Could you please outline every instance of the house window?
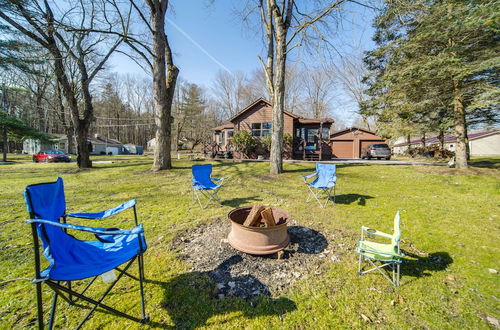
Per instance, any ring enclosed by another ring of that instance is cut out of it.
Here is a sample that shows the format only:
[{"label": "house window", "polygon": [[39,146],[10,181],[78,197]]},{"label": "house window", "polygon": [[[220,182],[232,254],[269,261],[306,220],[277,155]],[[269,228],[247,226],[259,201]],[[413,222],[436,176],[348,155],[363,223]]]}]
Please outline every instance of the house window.
[{"label": "house window", "polygon": [[317,143],[318,139],[319,131],[319,129],[312,128],[308,128],[306,131],[306,140],[308,144],[311,143]]},{"label": "house window", "polygon": [[261,136],[266,136],[271,135],[272,123],[268,122],[266,123],[262,123],[262,132]]},{"label": "house window", "polygon": [[234,131],[233,130],[229,130],[227,133],[227,136],[230,137],[228,138],[233,137],[234,133]]},{"label": "house window", "polygon": [[257,137],[262,137],[266,136],[271,135],[272,123],[270,122],[266,122],[264,123],[252,123],[251,126],[252,132],[252,136]]},{"label": "house window", "polygon": [[324,140],[328,140],[329,138],[329,128],[325,127],[323,127],[322,130],[322,139]]},{"label": "house window", "polygon": [[261,135],[261,123],[252,123],[251,127],[252,129],[252,136],[260,137]]}]

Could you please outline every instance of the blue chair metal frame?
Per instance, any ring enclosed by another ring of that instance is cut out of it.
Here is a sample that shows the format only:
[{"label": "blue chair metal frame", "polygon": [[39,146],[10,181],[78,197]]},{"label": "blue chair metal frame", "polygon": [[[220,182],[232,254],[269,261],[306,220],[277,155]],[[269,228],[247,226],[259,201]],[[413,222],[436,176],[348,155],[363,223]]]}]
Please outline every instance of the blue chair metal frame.
[{"label": "blue chair metal frame", "polygon": [[[331,200],[332,196],[331,195],[333,190],[333,203],[335,203],[335,190],[337,177],[336,176],[336,164],[326,164],[317,162],[316,165],[316,172],[305,176],[302,176],[306,185],[309,189],[309,194],[307,198],[306,202],[309,202],[312,198],[316,199],[320,206],[320,207],[325,208],[328,202]],[[320,199],[320,193],[324,193],[326,196],[326,200],[323,204]],[[311,182],[306,181],[312,178],[317,177]]]},{"label": "blue chair metal frame", "polygon": [[[36,286],[38,325],[40,329],[44,329],[42,291],[42,284],[47,284],[54,292],[54,296],[48,326],[51,330],[54,324],[58,297],[73,305],[79,299],[94,305],[78,325],[77,330],[84,324],[98,307],[137,322],[144,323],[148,320],[145,311],[145,304],[143,283],[144,279],[144,271],[143,254],[147,248],[142,225],[138,224],[135,200],[131,200],[116,207],[102,212],[92,213],[76,213],[66,214],[66,206],[63,182],[59,177],[56,182],[31,185],[27,186],[24,194],[31,219],[26,221],[31,226],[34,245],[35,269],[35,276],[32,281]],[[124,274],[139,282],[141,305],[141,319],[110,307],[102,302],[107,295]],[[94,219],[103,219],[131,208],[134,212],[135,227],[130,230],[123,230],[116,228],[105,228],[74,225],[66,223],[67,217]],[[99,299],[93,299],[84,294],[99,276],[114,269],[119,273]],[[80,240],[67,233],[68,229],[93,233],[97,240]],[[91,278],[88,284],[79,292],[72,289],[72,282],[81,280]],[[40,249],[39,239],[43,247],[43,253],[50,265],[45,269],[41,271]],[[138,264],[138,278],[127,271],[136,259]]]},{"label": "blue chair metal frame", "polygon": [[[220,204],[221,202],[218,196],[219,189],[223,186],[225,178],[211,178],[212,168],[212,164],[203,164],[201,165],[192,165],[192,203],[194,203],[196,198],[201,209],[206,208],[210,202],[210,201],[215,200]],[[203,196],[208,200],[204,205],[202,205],[200,197]],[[217,183],[213,182],[217,180]]]}]

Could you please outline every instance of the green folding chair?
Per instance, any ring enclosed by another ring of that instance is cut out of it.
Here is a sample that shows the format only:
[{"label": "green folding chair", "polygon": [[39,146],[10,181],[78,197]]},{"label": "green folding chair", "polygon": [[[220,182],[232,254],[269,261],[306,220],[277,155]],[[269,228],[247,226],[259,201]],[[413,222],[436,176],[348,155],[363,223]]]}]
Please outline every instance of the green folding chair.
[{"label": "green folding chair", "polygon": [[[400,227],[400,213],[398,210],[394,219],[394,232],[392,235],[370,228],[363,226],[361,228],[361,238],[358,242],[358,245],[355,252],[359,254],[359,261],[358,274],[361,275],[377,270],[388,280],[395,286],[399,286],[400,282],[400,265],[402,262],[403,255],[400,249],[400,240],[401,236]],[[387,244],[374,242],[366,240],[364,238],[371,238],[375,236],[382,237],[391,241],[391,242]],[[367,261],[374,268],[364,271],[363,268],[363,261]],[[389,267],[392,271],[392,280],[389,276],[386,271]]]}]

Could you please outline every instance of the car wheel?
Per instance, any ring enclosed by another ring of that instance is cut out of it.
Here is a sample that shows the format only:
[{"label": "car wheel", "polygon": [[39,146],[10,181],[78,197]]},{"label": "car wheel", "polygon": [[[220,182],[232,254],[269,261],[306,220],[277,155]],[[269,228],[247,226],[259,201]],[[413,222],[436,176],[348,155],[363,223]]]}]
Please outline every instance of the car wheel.
[{"label": "car wheel", "polygon": [[32,161],[35,163],[39,163],[38,162],[37,158],[33,157]]},{"label": "car wheel", "polygon": [[390,156],[385,158],[386,160],[390,160],[392,158]]}]

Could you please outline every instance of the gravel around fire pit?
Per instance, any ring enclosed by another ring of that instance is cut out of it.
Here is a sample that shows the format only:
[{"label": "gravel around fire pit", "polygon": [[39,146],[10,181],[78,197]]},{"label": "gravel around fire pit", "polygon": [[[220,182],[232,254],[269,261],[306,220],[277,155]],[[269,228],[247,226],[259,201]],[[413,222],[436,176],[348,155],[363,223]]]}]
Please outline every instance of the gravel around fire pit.
[{"label": "gravel around fire pit", "polygon": [[345,252],[344,244],[335,244],[336,236],[343,235],[342,233],[331,234],[300,226],[295,220],[290,220],[288,230],[291,242],[285,250],[283,259],[277,260],[276,255],[264,256],[254,256],[236,250],[225,241],[230,230],[229,220],[217,218],[180,234],[175,237],[172,242],[172,247],[179,255],[181,259],[192,265],[191,271],[204,272],[214,280],[217,289],[216,298],[222,298],[232,296],[248,300],[260,295],[276,296],[299,279],[320,275],[328,263],[339,262],[341,257]]}]

